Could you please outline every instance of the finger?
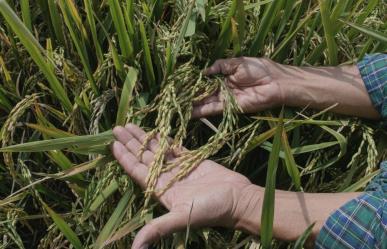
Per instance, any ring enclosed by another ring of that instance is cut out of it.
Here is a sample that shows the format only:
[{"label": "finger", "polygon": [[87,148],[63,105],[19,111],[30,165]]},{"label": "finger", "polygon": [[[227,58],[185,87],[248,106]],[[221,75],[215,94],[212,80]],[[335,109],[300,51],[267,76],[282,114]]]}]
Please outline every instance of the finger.
[{"label": "finger", "polygon": [[221,101],[217,102],[214,102],[198,106],[195,106],[193,109],[192,116],[193,118],[197,118],[207,116],[214,115],[222,113],[223,107],[224,106],[223,102],[219,102]]},{"label": "finger", "polygon": [[155,219],[154,219],[143,227],[137,234],[132,245],[132,249],[146,249],[153,243],[161,239],[160,238],[178,231],[183,229],[187,226],[188,222],[188,218],[189,214],[175,212],[171,212]]},{"label": "finger", "polygon": [[[131,123],[130,123],[125,126],[125,127],[128,132],[133,136],[142,144],[144,144],[144,143],[147,138],[147,133],[142,129],[136,125]],[[158,140],[154,138],[152,138],[147,144],[146,146],[151,152],[156,153],[157,150],[159,145],[158,142]]]},{"label": "finger", "polygon": [[220,73],[226,75],[233,74],[237,68],[238,64],[238,58],[233,58],[231,59],[222,59],[216,60],[214,64],[208,68],[203,71],[203,74],[206,75],[218,74]]},{"label": "finger", "polygon": [[146,179],[148,172],[146,166],[139,161],[136,156],[135,156],[121,143],[117,141],[116,141],[112,144],[111,148],[113,155],[128,174],[132,179],[142,187],[144,188],[146,184]]},{"label": "finger", "polygon": [[[138,157],[140,153],[140,151],[142,147],[142,143],[139,142],[132,134],[128,132],[128,130],[120,126],[118,126],[113,129],[113,133],[117,140],[124,144],[127,149],[134,155]],[[148,150],[145,150],[142,154],[141,158],[138,159],[147,165],[151,164],[154,158],[154,153]]]}]

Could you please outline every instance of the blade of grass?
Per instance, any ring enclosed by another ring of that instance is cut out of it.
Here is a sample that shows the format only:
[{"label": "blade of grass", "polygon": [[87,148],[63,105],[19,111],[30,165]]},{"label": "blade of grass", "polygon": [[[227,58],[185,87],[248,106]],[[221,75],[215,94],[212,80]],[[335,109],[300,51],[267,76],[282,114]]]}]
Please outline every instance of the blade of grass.
[{"label": "blade of grass", "polygon": [[117,50],[110,38],[108,32],[99,18],[93,13],[95,17],[101,28],[102,32],[105,36],[109,44],[110,52],[111,50],[113,62],[118,73],[118,74],[122,80],[125,76],[124,71],[124,63],[119,55]]},{"label": "blade of grass", "polygon": [[[74,16],[72,15],[73,11],[70,5],[65,4],[69,0],[60,0],[58,1],[64,20],[77,51],[83,65],[83,68],[89,81],[94,94],[99,95],[99,92],[95,82],[87,52],[87,47],[86,42],[84,38],[82,38],[82,34],[80,34],[77,31],[76,23],[79,22],[77,15]],[[81,33],[84,31],[81,28]]]},{"label": "blade of grass", "polygon": [[270,3],[269,5],[265,6],[265,10],[261,20],[256,34],[248,53],[251,56],[256,56],[262,51],[264,43],[265,40],[269,31],[273,24],[275,18],[283,3],[283,0],[278,0]]},{"label": "blade of grass", "polygon": [[30,8],[30,4],[29,0],[21,0],[20,2],[22,18],[24,23],[29,30],[32,31],[32,24]]},{"label": "blade of grass", "polygon": [[281,146],[281,137],[283,130],[283,123],[282,119],[283,111],[282,109],[280,116],[280,120],[277,127],[276,132],[274,136],[273,147],[272,151],[269,157],[264,196],[262,207],[261,224],[261,244],[263,249],[271,248],[272,237],[273,233],[273,228],[275,197],[276,175],[279,159],[279,154]]},{"label": "blade of grass", "polygon": [[65,39],[63,33],[63,24],[59,14],[58,8],[55,0],[47,0],[50,17],[53,28],[57,41],[60,45],[65,46]]},{"label": "blade of grass", "polygon": [[185,37],[189,37],[195,34],[196,28],[196,22],[197,14],[196,12],[192,12],[188,23],[187,28],[185,35]]},{"label": "blade of grass", "polygon": [[233,0],[230,8],[228,11],[227,16],[222,25],[221,31],[215,44],[215,50],[213,56],[213,60],[215,60],[222,57],[226,48],[229,46],[231,39],[231,33],[232,29],[231,22],[232,17],[235,15],[237,8],[238,4],[238,0]]},{"label": "blade of grass", "polygon": [[313,228],[315,224],[315,223],[310,224],[307,228],[302,234],[296,241],[294,245],[293,249],[303,249],[306,241],[310,236],[312,232]]},{"label": "blade of grass", "polygon": [[324,34],[328,49],[328,58],[329,64],[334,66],[338,64],[337,55],[338,51],[337,50],[337,45],[335,41],[334,34],[335,36],[334,29],[334,24],[331,19],[330,16],[330,12],[331,0],[319,0],[320,11],[322,22],[324,29]]},{"label": "blade of grass", "polygon": [[111,130],[95,135],[76,136],[72,137],[61,138],[41,141],[37,141],[31,142],[0,148],[0,152],[40,152],[54,150],[59,150],[67,148],[75,148],[83,146],[89,146],[105,144],[113,141],[114,137]]},{"label": "blade of grass", "polygon": [[12,105],[11,103],[6,96],[2,87],[0,87],[0,105],[5,111],[10,112],[12,109]]},{"label": "blade of grass", "polygon": [[[78,165],[76,165],[71,168],[54,174],[36,173],[34,174],[41,176],[46,177],[42,179],[47,180],[52,178],[55,179],[66,179],[70,177],[72,177],[95,168],[101,168],[105,166],[109,163],[115,160],[110,154],[109,156],[103,156],[99,157],[96,159],[82,163]],[[43,182],[40,179],[39,182]],[[22,188],[25,189],[25,187]],[[29,185],[28,188],[30,187]]]},{"label": "blade of grass", "polygon": [[89,40],[88,39],[86,28],[83,25],[81,16],[74,2],[74,0],[63,0],[67,10],[69,11],[69,14],[74,22],[78,30],[80,31],[81,35],[82,38],[84,42]]},{"label": "blade of grass", "polygon": [[115,193],[119,186],[117,181],[113,179],[111,183],[94,199],[90,206],[88,211],[90,212],[94,212],[106,199],[114,193]]},{"label": "blade of grass", "polygon": [[131,192],[127,190],[116,207],[113,213],[105,225],[97,238],[93,248],[98,249],[102,248],[104,244],[115,231],[120,224],[127,208],[128,204],[133,196]]},{"label": "blade of grass", "polygon": [[283,52],[287,51],[287,49],[288,45],[295,36],[300,29],[308,23],[313,14],[313,12],[310,12],[305,18],[298,23],[297,27],[284,38],[275,50],[275,51],[271,57],[274,58],[278,58]]},{"label": "blade of grass", "polygon": [[48,127],[40,125],[41,124],[26,123],[25,125],[28,127],[38,131],[41,133],[46,135],[52,138],[61,138],[75,136],[74,134],[58,129],[52,126]]},{"label": "blade of grass", "polygon": [[174,45],[173,49],[170,50],[170,57],[169,61],[170,62],[166,61],[171,64],[171,72],[167,71],[167,74],[164,76],[167,77],[173,71],[177,60],[177,58],[180,52],[181,47],[183,44],[184,38],[186,33],[190,18],[191,17],[195,1],[191,1],[188,7],[187,13],[184,20],[181,28],[179,32],[179,35]]},{"label": "blade of grass", "polygon": [[[306,125],[308,124],[313,125],[317,125],[336,126],[343,126],[348,125],[348,121],[342,120],[344,121],[338,120],[320,120],[306,119],[300,120],[302,119],[286,119],[284,118],[283,120],[285,124],[292,124],[290,123],[301,124],[299,123]],[[271,117],[253,116],[252,118],[259,120],[261,120],[279,122],[279,118]]]},{"label": "blade of grass", "polygon": [[345,154],[347,150],[347,141],[345,137],[343,135],[336,131],[326,126],[319,126],[323,129],[329,133],[334,136],[339,144],[340,150],[338,156],[330,160],[326,163],[322,165],[320,165],[311,170],[307,172],[309,174],[325,169],[329,167],[341,159]]},{"label": "blade of grass", "polygon": [[301,190],[301,186],[300,173],[298,169],[298,165],[297,165],[293,156],[293,154],[289,144],[288,139],[286,132],[287,131],[283,129],[281,138],[281,142],[282,148],[284,152],[285,158],[285,164],[289,175],[292,179],[295,186],[297,190]]},{"label": "blade of grass", "polygon": [[118,110],[117,112],[116,125],[125,125],[126,121],[127,114],[129,109],[129,105],[133,97],[133,90],[137,80],[137,72],[134,68],[130,67],[125,81],[123,85],[123,87],[119,104]]},{"label": "blade of grass", "polygon": [[[328,148],[334,146],[338,145],[340,143],[337,141],[333,141],[331,142],[324,142],[317,144],[308,145],[296,147],[291,149],[291,153],[294,155],[297,155],[311,152]],[[270,152],[271,152],[273,147],[272,143],[268,142],[269,141],[265,141],[259,146],[262,148]],[[285,155],[284,151],[280,151],[280,158],[281,158],[285,159]]]},{"label": "blade of grass", "polygon": [[302,64],[305,54],[309,45],[314,32],[315,32],[316,27],[320,22],[320,15],[321,14],[317,13],[312,23],[313,24],[306,26],[309,28],[308,35],[307,35],[303,44],[304,44],[301,48],[301,49],[293,63],[294,65],[299,66]]},{"label": "blade of grass", "polygon": [[387,43],[387,35],[378,31],[372,30],[366,27],[353,23],[345,21],[340,19],[339,21],[340,21],[359,31],[364,34],[368,35],[368,36],[373,38],[383,43]]},{"label": "blade of grass", "polygon": [[284,11],[283,9],[283,14],[281,18],[280,23],[277,30],[276,29],[275,39],[276,43],[278,41],[282,33],[290,18],[293,12],[292,10],[296,2],[295,0],[288,0],[287,2],[286,0]]},{"label": "blade of grass", "polygon": [[135,23],[134,18],[134,1],[132,0],[126,0],[126,4],[124,10],[124,15],[128,30],[128,34],[131,41],[133,41],[133,46],[134,48],[137,40],[137,37],[135,37],[134,26]]},{"label": "blade of grass", "polygon": [[374,177],[380,173],[380,169],[379,169],[367,175],[362,178],[361,179],[350,186],[342,191],[343,192],[353,192],[358,191],[362,188],[367,185],[367,183],[373,179]]},{"label": "blade of grass", "polygon": [[89,25],[91,34],[92,36],[93,44],[96,50],[96,55],[99,63],[101,64],[103,61],[103,55],[100,43],[98,39],[95,21],[94,19],[94,15],[93,4],[91,0],[85,0],[84,2],[87,20]]},{"label": "blade of grass", "polygon": [[109,7],[111,14],[112,19],[118,36],[119,43],[123,57],[127,60],[132,60],[133,58],[133,46],[131,41],[129,37],[127,29],[125,25],[124,18],[121,7],[119,1],[112,0],[108,0]]},{"label": "blade of grass", "polygon": [[245,6],[243,0],[238,0],[236,13],[235,16],[236,26],[237,24],[238,36],[240,45],[242,46],[246,38],[246,19]]},{"label": "blade of grass", "polygon": [[151,54],[145,29],[144,25],[142,21],[139,21],[139,26],[142,43],[142,46],[144,54],[144,60],[146,75],[147,79],[149,83],[149,89],[152,94],[155,90],[157,90],[156,85],[155,76],[153,67]]},{"label": "blade of grass", "polygon": [[42,201],[43,206],[44,208],[50,216],[58,228],[63,234],[66,238],[71,244],[71,245],[75,247],[73,248],[80,249],[84,248],[80,240],[76,234],[71,228],[64,220],[63,218],[50,208],[47,204]]},{"label": "blade of grass", "polygon": [[144,217],[141,216],[141,212],[140,212],[134,216],[129,222],[121,227],[118,231],[111,235],[111,237],[104,242],[103,246],[106,246],[116,241],[117,241],[126,236],[143,225],[146,221],[151,219],[152,218],[151,214],[147,213]]},{"label": "blade of grass", "polygon": [[[1,87],[5,87],[9,89],[11,89],[16,92],[17,92],[15,85],[15,84],[12,80],[11,73],[7,68],[7,67],[2,56],[0,54],[0,67],[1,71],[0,71],[3,75],[4,79],[3,84],[1,84]],[[17,95],[19,95],[18,93]]]}]

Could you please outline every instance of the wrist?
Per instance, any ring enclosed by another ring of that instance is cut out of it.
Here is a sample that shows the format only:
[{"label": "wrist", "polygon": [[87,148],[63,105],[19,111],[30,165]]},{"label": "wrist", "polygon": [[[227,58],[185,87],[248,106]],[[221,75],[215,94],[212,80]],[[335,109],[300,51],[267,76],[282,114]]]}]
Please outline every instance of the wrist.
[{"label": "wrist", "polygon": [[258,235],[260,231],[261,208],[262,204],[263,196],[263,188],[256,185],[252,184],[246,187],[245,187],[240,196],[237,203],[236,212],[236,220],[235,229],[244,231],[249,233],[253,235]]},{"label": "wrist", "polygon": [[279,64],[269,60],[267,68],[274,82],[279,85],[281,104],[294,107],[304,107],[308,106],[320,110],[336,105],[333,109],[334,112],[348,115],[352,115],[369,118],[378,118],[379,115],[372,104],[367,90],[361,77],[358,69],[356,65],[333,67],[297,67]]},{"label": "wrist", "polygon": [[270,60],[266,60],[266,66],[273,81],[278,85],[279,91],[279,104],[282,105],[297,107],[303,107],[309,105],[315,106],[318,105],[317,102],[322,102],[322,100],[315,97],[320,93],[319,84],[312,84],[316,83],[316,79],[313,79],[312,75],[306,73],[303,68],[280,64]]}]

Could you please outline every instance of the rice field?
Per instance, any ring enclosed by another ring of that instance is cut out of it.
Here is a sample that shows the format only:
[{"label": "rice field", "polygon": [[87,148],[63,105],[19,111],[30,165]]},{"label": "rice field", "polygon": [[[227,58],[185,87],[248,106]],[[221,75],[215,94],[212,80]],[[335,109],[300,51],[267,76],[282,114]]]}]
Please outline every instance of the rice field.
[{"label": "rice field", "polygon": [[[387,3],[382,0],[298,0],[226,1],[204,0],[101,0],[7,0],[0,0],[0,143],[0,248],[129,248],[139,227],[167,211],[151,198],[158,176],[163,172],[178,165],[164,165],[164,156],[169,147],[168,137],[172,138],[172,146],[185,146],[191,150],[182,155],[180,169],[171,184],[186,176],[199,162],[208,158],[245,175],[254,183],[263,186],[270,192],[275,188],[287,190],[311,192],[332,192],[361,191],[370,179],[378,173],[378,162],[387,156],[387,135],[382,123],[332,114],[328,109],[319,112],[309,108],[276,108],[252,114],[241,114],[238,106],[221,76],[206,77],[201,71],[218,59],[243,56],[267,57],[277,62],[298,66],[312,66],[353,64],[367,53],[387,51]],[[159,133],[160,147],[152,164],[145,193],[128,177],[112,156],[109,147],[113,139],[112,128],[130,122],[137,124],[149,133],[149,139]],[[202,228],[183,231],[162,239],[154,248],[231,248],[259,248],[268,243],[270,248],[302,248],[302,236],[296,244],[272,239],[269,231],[263,231],[260,239],[241,232],[220,228]],[[224,95],[225,105],[222,115],[199,119],[190,118],[194,103],[219,90]],[[272,210],[274,196],[269,194],[263,211]],[[268,215],[268,224],[274,218]]]}]

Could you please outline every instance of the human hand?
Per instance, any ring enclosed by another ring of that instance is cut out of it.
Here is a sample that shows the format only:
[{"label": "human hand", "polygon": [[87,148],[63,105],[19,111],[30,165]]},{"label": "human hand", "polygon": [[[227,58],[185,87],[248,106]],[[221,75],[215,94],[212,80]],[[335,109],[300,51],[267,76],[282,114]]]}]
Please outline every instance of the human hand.
[{"label": "human hand", "polygon": [[[243,57],[238,58],[224,59],[217,60],[211,67],[208,68],[204,71],[204,75],[221,74],[225,75],[225,82],[230,88],[243,112],[248,113],[266,109],[283,103],[283,96],[281,86],[269,69],[277,67],[277,63],[265,58]],[[209,115],[213,115],[221,113],[223,109],[223,103],[222,96],[219,96],[219,91],[216,94],[208,97],[199,102],[194,104],[192,117],[201,117]]]},{"label": "human hand", "polygon": [[[256,210],[259,200],[258,195],[250,189],[256,187],[246,177],[209,160],[205,160],[186,177],[176,183],[160,196],[155,196],[170,212],[151,221],[139,231],[132,245],[132,249],[145,249],[152,243],[169,234],[186,228],[189,220],[191,227],[218,226],[237,228],[240,221],[245,219],[245,215],[251,215],[245,210]],[[148,144],[141,158],[137,156],[146,136],[145,132],[136,125],[129,124],[124,127],[114,127],[113,132],[117,140],[112,144],[112,153],[132,179],[145,189],[148,171],[158,147],[158,142],[157,138],[152,139]],[[177,168],[169,172],[163,173],[158,180],[156,189],[162,189],[174,176],[178,170]],[[176,152],[167,155],[167,161],[176,160]]]}]

